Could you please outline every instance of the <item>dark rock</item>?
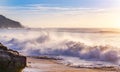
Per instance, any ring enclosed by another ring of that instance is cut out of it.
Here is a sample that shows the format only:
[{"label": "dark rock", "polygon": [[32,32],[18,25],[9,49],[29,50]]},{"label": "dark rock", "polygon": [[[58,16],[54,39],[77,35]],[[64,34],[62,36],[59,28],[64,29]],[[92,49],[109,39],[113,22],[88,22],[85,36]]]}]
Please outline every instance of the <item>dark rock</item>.
[{"label": "dark rock", "polygon": [[12,19],[9,19],[2,15],[0,15],[0,28],[22,28],[23,27],[19,22],[11,20]]},{"label": "dark rock", "polygon": [[7,47],[3,46],[0,42],[0,50],[8,50]]},{"label": "dark rock", "polygon": [[20,54],[16,51],[9,49],[8,48],[4,46],[0,43],[0,72],[21,72],[22,69],[26,67],[26,57],[24,56],[18,55]]}]

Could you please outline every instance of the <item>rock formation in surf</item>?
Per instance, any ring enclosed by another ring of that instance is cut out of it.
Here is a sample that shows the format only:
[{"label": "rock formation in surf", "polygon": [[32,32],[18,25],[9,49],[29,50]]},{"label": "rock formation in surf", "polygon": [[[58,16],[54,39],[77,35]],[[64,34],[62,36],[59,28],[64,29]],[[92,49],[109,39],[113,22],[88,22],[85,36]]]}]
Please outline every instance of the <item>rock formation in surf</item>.
[{"label": "rock formation in surf", "polygon": [[22,69],[26,67],[26,57],[24,56],[19,55],[19,53],[18,52],[11,49],[9,49],[5,46],[3,46],[0,42],[0,72],[21,72]]}]

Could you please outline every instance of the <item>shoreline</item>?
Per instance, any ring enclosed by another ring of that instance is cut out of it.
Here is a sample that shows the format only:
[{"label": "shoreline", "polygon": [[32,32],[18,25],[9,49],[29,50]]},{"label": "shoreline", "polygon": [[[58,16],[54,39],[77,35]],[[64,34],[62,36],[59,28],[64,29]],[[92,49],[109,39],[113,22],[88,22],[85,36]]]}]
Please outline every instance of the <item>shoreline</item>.
[{"label": "shoreline", "polygon": [[116,69],[111,67],[95,68],[79,68],[67,66],[63,64],[58,63],[57,60],[53,59],[43,58],[45,57],[40,58],[32,57],[27,57],[27,67],[21,72],[119,72],[120,70],[120,69]]}]

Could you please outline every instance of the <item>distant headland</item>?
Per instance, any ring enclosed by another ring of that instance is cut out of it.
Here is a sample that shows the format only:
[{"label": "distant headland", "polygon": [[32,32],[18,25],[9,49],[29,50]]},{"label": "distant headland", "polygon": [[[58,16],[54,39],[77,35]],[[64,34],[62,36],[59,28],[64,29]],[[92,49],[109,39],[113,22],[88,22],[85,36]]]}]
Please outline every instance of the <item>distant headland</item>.
[{"label": "distant headland", "polygon": [[0,15],[0,28],[23,28],[23,27],[20,22],[15,21],[5,17],[6,16]]}]

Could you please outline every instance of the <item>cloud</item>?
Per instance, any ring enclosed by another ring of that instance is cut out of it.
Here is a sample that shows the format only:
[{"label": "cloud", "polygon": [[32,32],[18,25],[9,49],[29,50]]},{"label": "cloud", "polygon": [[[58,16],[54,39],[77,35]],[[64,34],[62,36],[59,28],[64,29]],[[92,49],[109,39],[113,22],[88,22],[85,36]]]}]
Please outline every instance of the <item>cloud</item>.
[{"label": "cloud", "polygon": [[24,14],[74,14],[77,13],[75,14],[81,13],[79,14],[87,12],[89,13],[93,13],[92,12],[94,13],[96,12],[100,12],[104,9],[89,8],[81,8],[77,7],[79,8],[69,7],[56,7],[44,6],[40,4],[36,4],[32,5],[20,6],[0,6],[1,11],[10,11],[8,12],[10,15],[11,11],[13,13],[18,13],[16,12],[20,13],[20,12]]},{"label": "cloud", "polygon": [[105,9],[99,8],[92,8],[76,7],[78,8],[74,7],[63,7],[53,6],[37,4],[32,5],[18,6],[0,6],[0,11],[1,9],[0,13],[4,15],[4,14],[8,17],[19,21],[23,23],[22,24],[32,27],[36,27],[34,26],[41,27],[68,27],[68,23],[70,27],[86,27],[84,26],[89,27],[100,27],[104,25],[107,25],[104,27],[112,27],[112,24],[115,23],[116,18],[118,20],[120,16],[120,9],[118,8],[103,8]]}]

